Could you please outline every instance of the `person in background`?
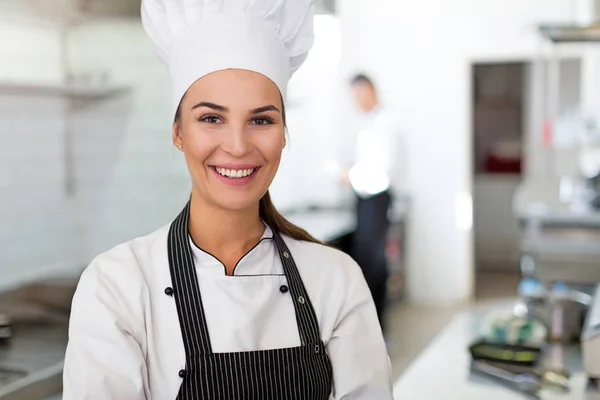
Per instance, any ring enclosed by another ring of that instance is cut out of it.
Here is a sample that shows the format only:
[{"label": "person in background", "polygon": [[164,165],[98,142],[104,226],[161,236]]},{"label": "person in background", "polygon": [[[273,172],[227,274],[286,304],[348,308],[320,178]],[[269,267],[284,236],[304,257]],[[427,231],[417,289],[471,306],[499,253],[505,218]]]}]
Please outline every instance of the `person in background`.
[{"label": "person in background", "polygon": [[386,242],[391,223],[389,217],[396,187],[401,175],[398,161],[402,158],[399,136],[393,115],[380,104],[374,82],[364,74],[359,74],[352,79],[351,86],[355,102],[359,109],[367,115],[367,126],[357,134],[353,164],[344,177],[345,182],[351,186],[356,198],[356,216],[357,226],[351,242],[350,253],[362,269],[375,303],[380,324],[384,330],[387,289],[387,282],[389,274],[386,256]]}]

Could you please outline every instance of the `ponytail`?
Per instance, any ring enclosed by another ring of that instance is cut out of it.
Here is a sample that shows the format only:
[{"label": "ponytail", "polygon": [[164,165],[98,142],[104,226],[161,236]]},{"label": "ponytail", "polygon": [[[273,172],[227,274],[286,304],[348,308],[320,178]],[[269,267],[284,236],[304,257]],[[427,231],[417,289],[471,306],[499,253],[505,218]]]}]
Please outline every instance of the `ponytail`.
[{"label": "ponytail", "polygon": [[269,192],[267,192],[261,199],[259,205],[259,213],[262,220],[270,227],[279,233],[300,241],[304,241],[321,244],[324,244],[312,236],[306,231],[290,222],[282,215],[277,211],[271,199]]}]

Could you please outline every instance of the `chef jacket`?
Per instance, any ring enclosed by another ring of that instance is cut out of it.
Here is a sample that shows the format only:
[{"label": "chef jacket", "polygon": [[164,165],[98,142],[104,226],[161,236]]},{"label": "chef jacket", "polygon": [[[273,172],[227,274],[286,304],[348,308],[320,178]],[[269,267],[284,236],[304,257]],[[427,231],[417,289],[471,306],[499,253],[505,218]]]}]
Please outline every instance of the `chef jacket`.
[{"label": "chef jacket", "polygon": [[[177,372],[185,368],[186,356],[176,307],[172,297],[165,295],[165,288],[171,286],[167,249],[168,226],[156,232],[121,245],[97,257],[83,273],[74,296],[64,371],[64,400],[103,399],[175,399],[182,382]],[[318,318],[321,337],[332,363],[334,386],[331,399],[392,400],[390,365],[372,298],[358,265],[347,255],[332,248],[283,236],[295,261]],[[281,287],[287,283],[271,229],[267,227],[258,244],[239,261],[233,276],[227,276],[222,263],[192,243],[193,256],[212,345],[215,353],[240,352],[301,346],[293,302],[289,296],[282,295]]]},{"label": "chef jacket", "polygon": [[382,106],[377,106],[367,114],[366,127],[359,132],[356,139],[353,166],[350,171],[350,181],[355,192],[362,198],[367,198],[387,190],[396,193],[400,192],[405,184],[406,170],[406,157],[401,136],[393,114],[387,109]]}]

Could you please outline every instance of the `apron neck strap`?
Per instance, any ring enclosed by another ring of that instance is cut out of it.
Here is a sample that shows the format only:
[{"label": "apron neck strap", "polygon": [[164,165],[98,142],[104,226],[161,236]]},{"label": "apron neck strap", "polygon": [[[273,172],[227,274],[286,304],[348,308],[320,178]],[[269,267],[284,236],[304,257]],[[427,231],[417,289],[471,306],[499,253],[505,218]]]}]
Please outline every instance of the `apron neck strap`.
[{"label": "apron neck strap", "polygon": [[185,351],[188,356],[194,356],[202,354],[212,354],[212,348],[201,297],[199,285],[189,238],[189,231],[190,201],[171,225],[168,236],[168,251],[169,265],[174,292],[173,295],[175,300],[182,332]]},{"label": "apron neck strap", "polygon": [[[168,237],[168,258],[176,305],[183,337],[185,350],[188,357],[213,354],[213,352],[205,314],[189,236],[190,201],[170,226]],[[320,334],[317,317],[294,260],[282,236],[271,227],[276,246],[288,284],[295,310],[300,339],[303,345],[316,343],[320,341]]]}]

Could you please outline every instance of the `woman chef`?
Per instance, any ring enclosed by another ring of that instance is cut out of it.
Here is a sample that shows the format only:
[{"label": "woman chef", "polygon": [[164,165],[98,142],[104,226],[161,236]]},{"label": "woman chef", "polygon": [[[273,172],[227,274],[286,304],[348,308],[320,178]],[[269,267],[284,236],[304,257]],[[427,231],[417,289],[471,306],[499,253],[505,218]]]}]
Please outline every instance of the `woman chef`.
[{"label": "woman chef", "polygon": [[137,399],[267,400],[392,399],[389,362],[372,298],[358,265],[345,254],[322,245],[277,213],[267,191],[278,169],[285,142],[284,99],[289,78],[305,60],[313,41],[310,0],[162,0],[142,1],[143,25],[168,65],[172,85],[174,122],[172,137],[175,145],[185,156],[193,185],[191,199],[174,222],[154,233],[119,246],[95,258],[83,274],[74,297],[64,375],[64,399],[132,400]]}]

